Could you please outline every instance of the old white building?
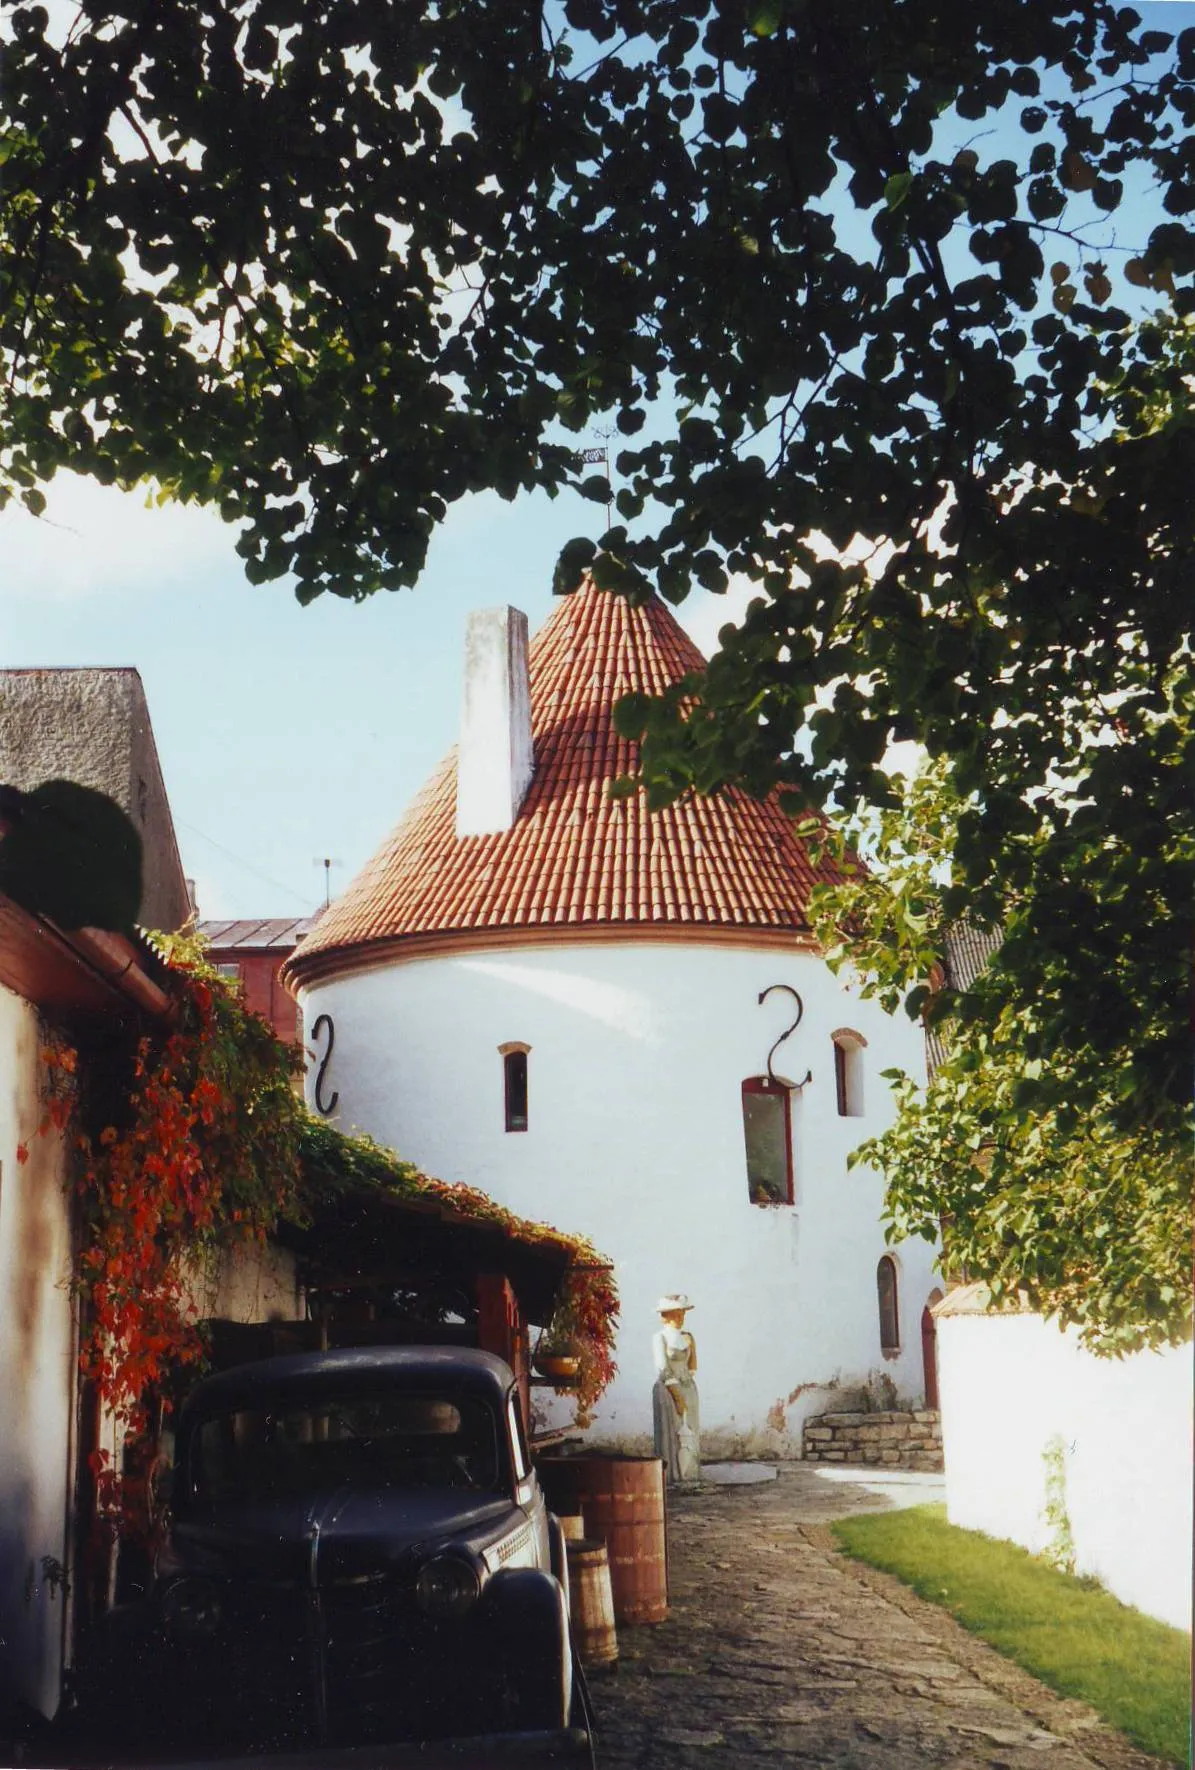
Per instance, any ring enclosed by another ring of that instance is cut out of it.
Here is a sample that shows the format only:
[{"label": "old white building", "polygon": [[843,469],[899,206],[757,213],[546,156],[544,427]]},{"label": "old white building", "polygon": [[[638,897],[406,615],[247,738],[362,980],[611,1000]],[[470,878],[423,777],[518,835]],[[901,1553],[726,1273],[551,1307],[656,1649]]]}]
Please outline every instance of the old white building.
[{"label": "old white building", "polygon": [[917,1403],[925,1392],[919,1320],[934,1282],[930,1244],[883,1245],[880,1178],[846,1166],[848,1151],[890,1119],[886,1068],[924,1072],[922,1031],[851,992],[823,963],[804,914],[817,869],[777,805],[734,792],[649,813],[641,796],[611,800],[607,788],[633,765],[633,749],[613,733],[611,707],[628,690],[657,690],[703,660],[660,601],[636,608],[588,585],[559,605],[528,651],[525,617],[510,609],[488,611],[470,624],[462,739],[381,849],[306,940],[289,965],[313,1053],[308,1097],[346,1130],[363,1130],[431,1172],[473,1183],[516,1211],[584,1233],[615,1259],[623,1306],[618,1375],[597,1416],[601,1438],[633,1447],[650,1434],[651,1344],[656,1296],[680,1288],[693,1297],[706,1454],[748,1449],[798,1455],[802,1420],[854,1388]]}]

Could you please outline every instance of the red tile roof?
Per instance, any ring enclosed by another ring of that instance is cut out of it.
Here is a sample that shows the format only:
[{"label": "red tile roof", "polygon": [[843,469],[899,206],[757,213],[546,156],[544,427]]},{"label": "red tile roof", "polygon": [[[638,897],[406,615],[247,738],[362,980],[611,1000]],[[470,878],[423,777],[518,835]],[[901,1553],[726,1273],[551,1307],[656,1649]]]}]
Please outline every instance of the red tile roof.
[{"label": "red tile roof", "polygon": [[529,654],[535,774],[513,827],[498,834],[458,838],[455,832],[456,752],[450,753],[381,848],[303,942],[286,968],[294,980],[354,968],[364,960],[448,940],[477,947],[520,939],[687,933],[694,938],[808,935],[805,909],[814,880],[838,876],[828,868],[817,869],[773,796],[761,803],[734,788],[713,799],[692,795],[650,814],[641,795],[612,801],[608,783],[636,768],[636,746],[616,736],[611,719],[614,701],[631,690],[655,693],[705,661],[658,598],[638,607],[588,584],[560,604],[532,642]]}]

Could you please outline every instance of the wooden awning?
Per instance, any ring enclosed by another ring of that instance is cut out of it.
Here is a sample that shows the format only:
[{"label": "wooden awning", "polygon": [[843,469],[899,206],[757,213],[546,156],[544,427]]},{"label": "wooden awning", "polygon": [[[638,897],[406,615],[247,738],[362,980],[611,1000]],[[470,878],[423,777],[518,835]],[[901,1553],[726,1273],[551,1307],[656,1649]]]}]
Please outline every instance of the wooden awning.
[{"label": "wooden awning", "polygon": [[400,1197],[368,1185],[349,1183],[315,1205],[308,1226],[279,1225],[278,1240],[296,1253],[302,1281],[311,1289],[335,1290],[404,1288],[434,1279],[456,1285],[471,1298],[479,1275],[501,1273],[509,1279],[526,1319],[542,1325],[549,1321],[571,1259],[568,1247],[551,1241],[534,1242],[466,1215],[437,1200]]},{"label": "wooden awning", "polygon": [[157,968],[148,950],[123,935],[89,927],[65,933],[47,918],[36,916],[0,893],[0,983],[48,1014],[126,1014],[133,1009],[163,1018],[173,1010],[170,997],[151,973]]}]

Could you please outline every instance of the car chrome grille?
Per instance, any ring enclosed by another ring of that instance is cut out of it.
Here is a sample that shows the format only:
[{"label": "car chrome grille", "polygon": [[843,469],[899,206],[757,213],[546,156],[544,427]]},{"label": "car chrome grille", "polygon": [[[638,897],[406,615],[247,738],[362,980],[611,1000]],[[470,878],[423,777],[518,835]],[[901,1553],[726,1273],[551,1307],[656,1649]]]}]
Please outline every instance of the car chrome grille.
[{"label": "car chrome grille", "polygon": [[517,1556],[526,1552],[532,1541],[532,1534],[529,1528],[525,1527],[501,1542],[494,1552],[498,1565],[504,1565]]},{"label": "car chrome grille", "polygon": [[430,1622],[416,1607],[412,1577],[388,1570],[361,1572],[320,1585],[319,1600],[325,1689],[329,1729],[333,1734],[370,1732],[379,1724],[411,1721],[422,1705],[422,1679],[407,1676],[426,1657]]}]

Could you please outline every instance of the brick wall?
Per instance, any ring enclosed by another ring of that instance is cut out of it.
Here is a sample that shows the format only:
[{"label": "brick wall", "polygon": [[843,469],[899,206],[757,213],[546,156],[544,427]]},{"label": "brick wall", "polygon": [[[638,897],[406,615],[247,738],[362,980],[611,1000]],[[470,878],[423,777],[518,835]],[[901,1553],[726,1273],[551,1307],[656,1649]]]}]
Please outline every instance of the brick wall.
[{"label": "brick wall", "polygon": [[936,1410],[909,1411],[843,1412],[811,1417],[806,1423],[803,1438],[803,1455],[806,1460],[855,1465],[869,1465],[941,1472],[943,1465],[940,1416]]},{"label": "brick wall", "polygon": [[256,951],[242,947],[221,947],[214,943],[207,956],[212,963],[238,965],[245,1005],[265,1019],[284,1042],[294,1042],[301,1037],[301,1020],[298,1005],[283,987],[278,975],[282,965],[293,949]]}]

